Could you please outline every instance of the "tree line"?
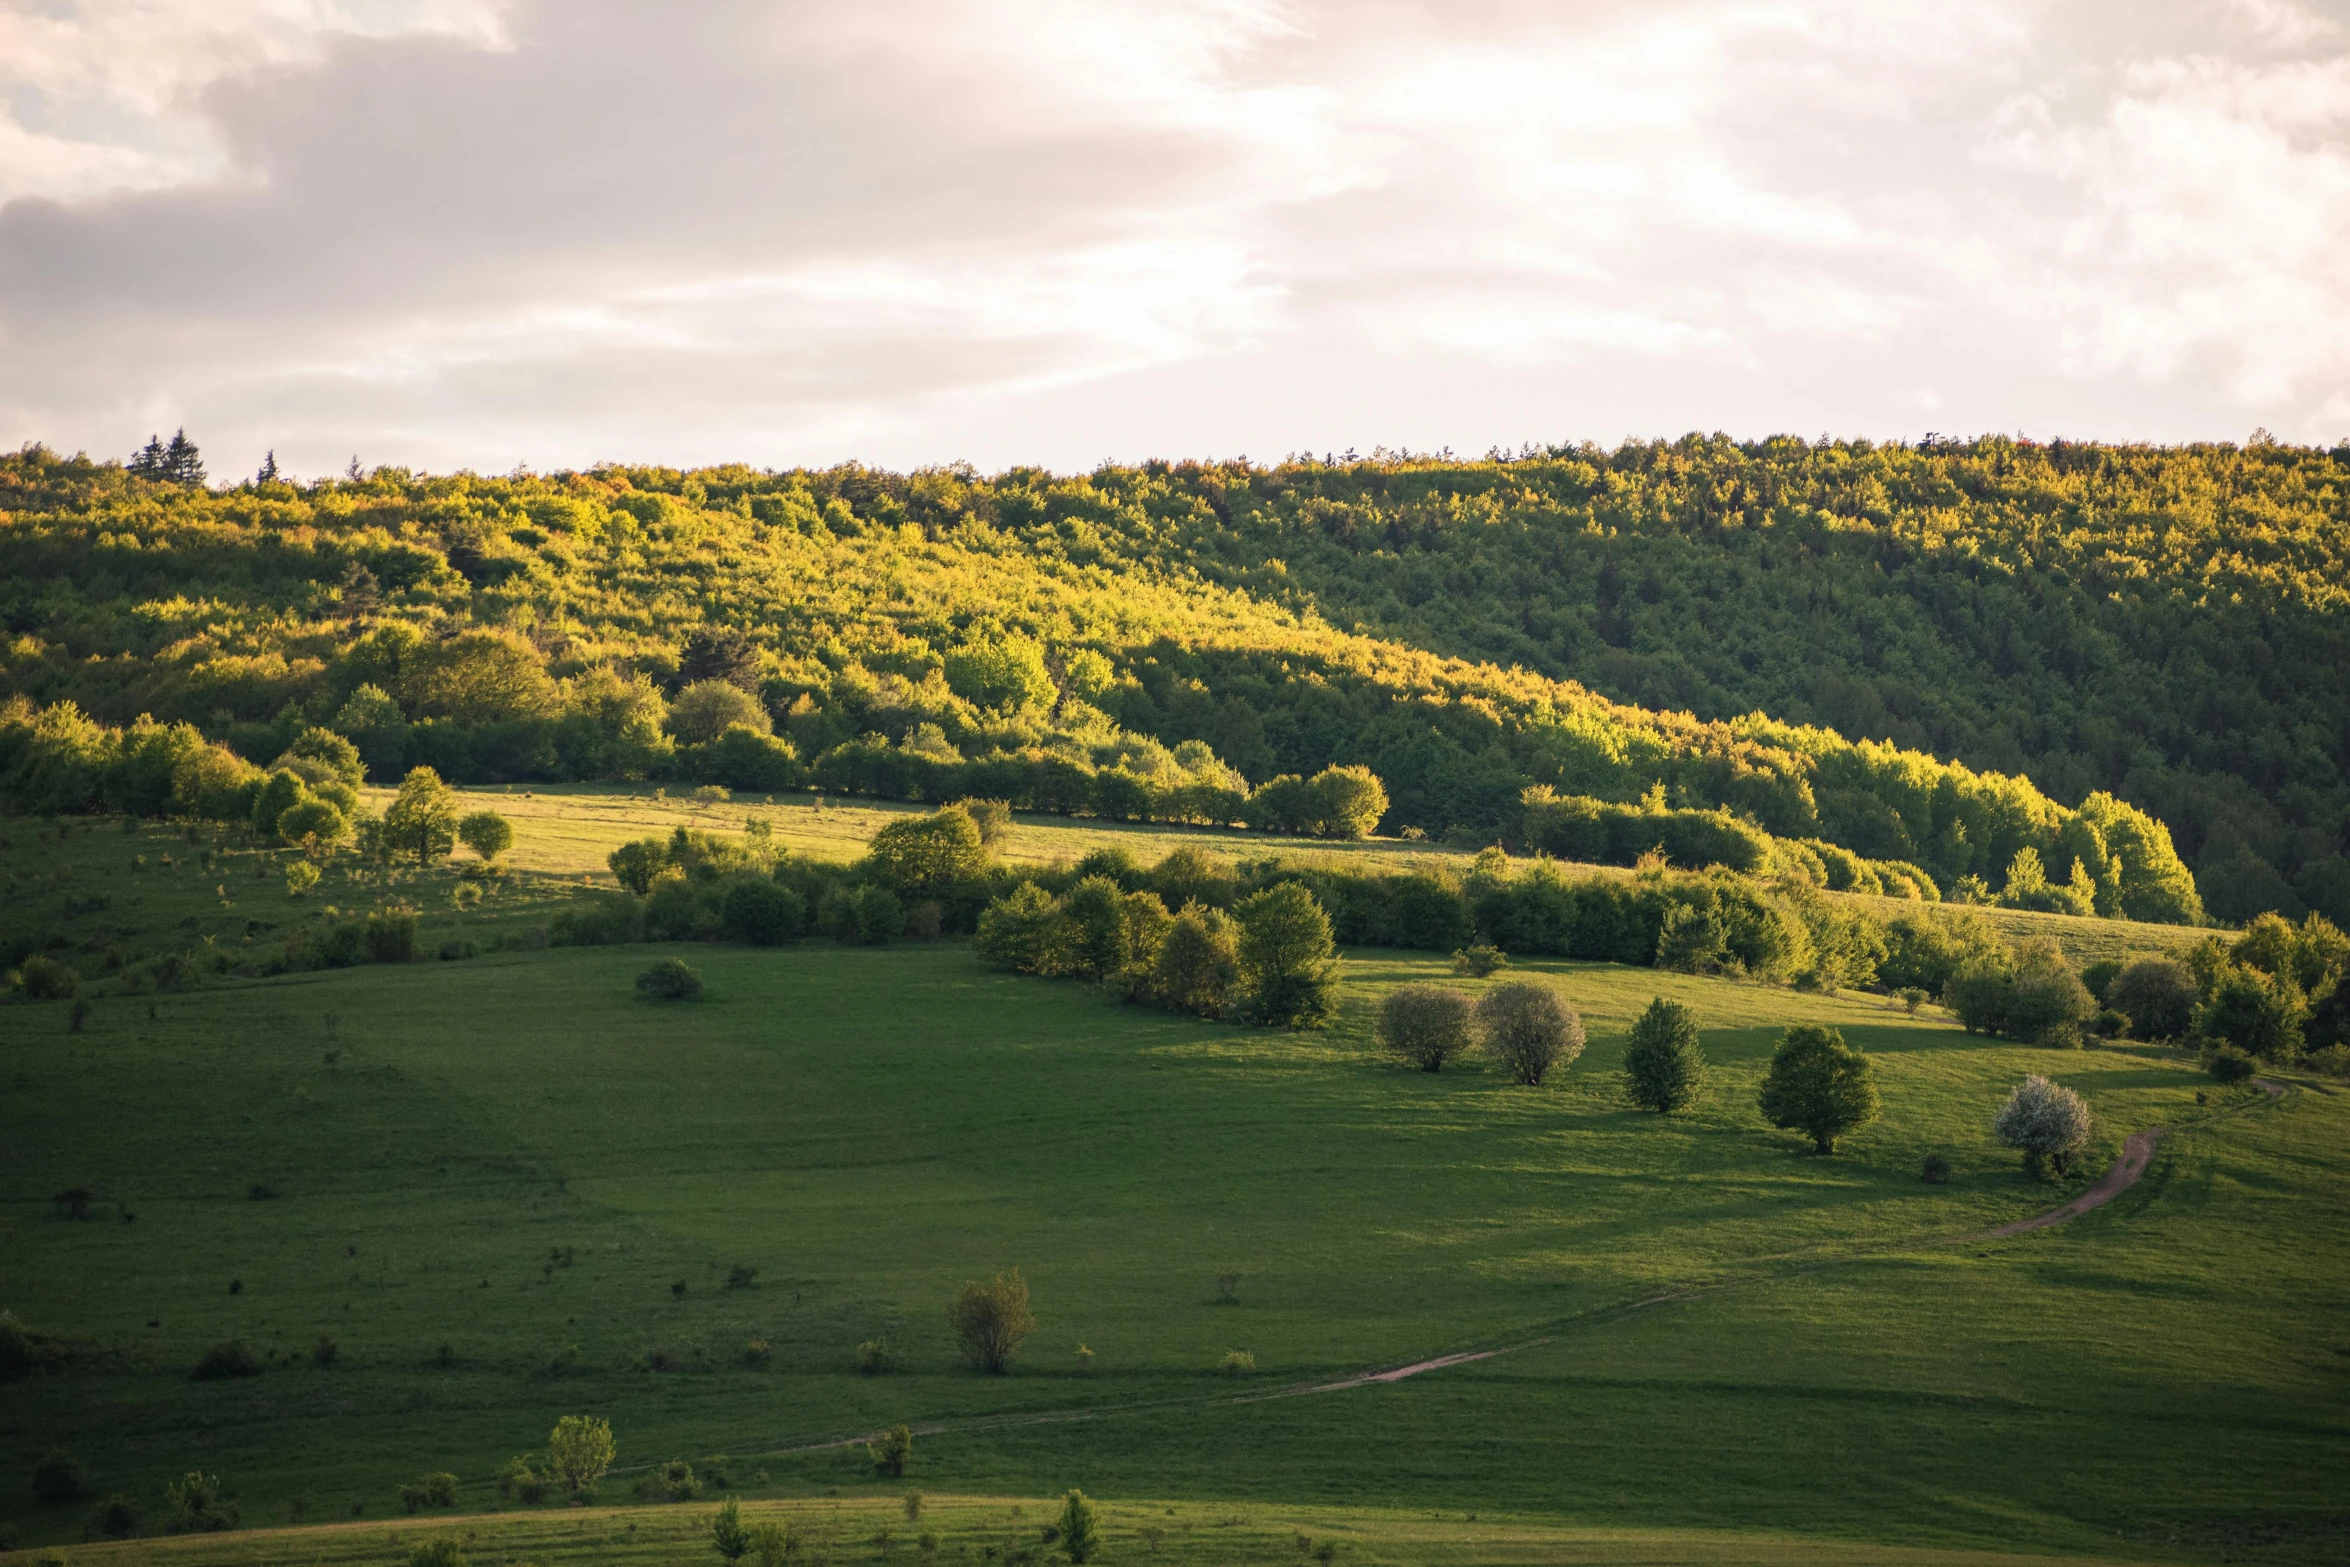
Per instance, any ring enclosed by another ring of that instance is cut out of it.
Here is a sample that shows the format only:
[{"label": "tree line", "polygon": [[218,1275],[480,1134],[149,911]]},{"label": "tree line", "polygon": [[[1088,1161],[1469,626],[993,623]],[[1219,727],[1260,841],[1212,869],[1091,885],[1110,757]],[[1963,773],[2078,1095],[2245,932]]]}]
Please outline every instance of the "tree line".
[{"label": "tree line", "polygon": [[[1330,622],[1255,540],[1270,518],[1338,470],[1150,465],[1067,479],[1036,473],[608,469],[536,478],[427,477],[391,470],[298,486],[274,478],[211,491],[32,449],[0,461],[0,689],[127,729],[146,713],[263,764],[311,726],[346,735],[380,783],[422,764],[458,783],[669,777],[759,790],[797,782],[918,800],[976,793],[1080,812],[1206,820],[1241,798],[1260,811],[1288,803],[1312,831],[1303,785],[1337,767],[1369,770],[1386,796],[1378,830],[1470,842],[1526,842],[1532,787],[1607,807],[1726,814],[1777,840],[1824,845],[1952,892],[1970,876],[1998,896],[2029,848],[2054,900],[2142,918],[2194,919],[2202,905],[2164,825],[2106,790],[2063,805],[2025,779],[1752,713],[1712,719],[1625,704],[1532,668],[1470,662]],[[1536,472],[1527,464],[1386,464],[1394,484],[1507,486]]]}]

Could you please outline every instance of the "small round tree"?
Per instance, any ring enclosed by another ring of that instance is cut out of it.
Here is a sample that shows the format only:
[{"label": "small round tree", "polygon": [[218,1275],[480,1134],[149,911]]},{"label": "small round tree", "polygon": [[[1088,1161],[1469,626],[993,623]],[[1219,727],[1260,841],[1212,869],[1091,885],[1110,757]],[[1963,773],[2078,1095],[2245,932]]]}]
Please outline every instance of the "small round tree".
[{"label": "small round tree", "polygon": [[1241,904],[1235,912],[1239,924],[1238,955],[1242,974],[1245,1009],[1254,1022],[1301,1029],[1324,1026],[1336,1010],[1337,988],[1333,933],[1327,914],[1308,889],[1293,881],[1262,889]]},{"label": "small round tree", "polygon": [[1864,1054],[1846,1045],[1837,1029],[1802,1024],[1785,1030],[1757,1099],[1762,1113],[1773,1125],[1810,1135],[1820,1156],[1830,1156],[1840,1136],[1873,1120],[1881,1109],[1870,1063]]},{"label": "small round tree", "polygon": [[1001,1375],[1036,1324],[1029,1308],[1029,1290],[1018,1269],[997,1274],[990,1283],[968,1282],[946,1309],[948,1320],[967,1359],[980,1371]]},{"label": "small round tree", "polygon": [[648,892],[653,881],[666,869],[668,862],[667,846],[659,838],[646,838],[621,845],[607,856],[607,865],[618,881],[630,892],[642,896]]},{"label": "small round tree", "polygon": [[2003,1145],[2022,1151],[2026,1168],[2036,1175],[2054,1174],[2061,1177],[2068,1173],[2073,1158],[2087,1146],[2093,1131],[2093,1117],[2078,1094],[2035,1073],[2019,1083],[1993,1119],[1993,1133]]},{"label": "small round tree", "polygon": [[738,1500],[730,1496],[713,1517],[711,1528],[712,1547],[723,1560],[731,1563],[748,1554],[755,1543],[750,1530],[742,1522]]},{"label": "small round tree", "polygon": [[609,1470],[616,1454],[616,1445],[607,1420],[581,1416],[563,1416],[550,1434],[548,1449],[549,1469],[575,1494],[593,1487]]},{"label": "small round tree", "polygon": [[695,1000],[702,994],[703,986],[699,973],[679,959],[663,958],[638,975],[635,983],[638,991],[649,998],[657,1000]]},{"label": "small round tree", "polygon": [[1474,1016],[1482,1045],[1515,1083],[1539,1087],[1551,1070],[1571,1064],[1583,1051],[1586,1035],[1580,1017],[1546,987],[1528,982],[1511,982],[1494,987],[1477,1001]]},{"label": "small round tree", "polygon": [[913,1446],[912,1434],[909,1426],[901,1423],[884,1429],[874,1434],[867,1443],[869,1457],[878,1476],[886,1478],[902,1477]]},{"label": "small round tree", "polygon": [[1431,984],[1411,984],[1392,991],[1382,1001],[1377,1022],[1377,1037],[1384,1048],[1424,1071],[1434,1073],[1469,1047],[1475,1004],[1465,992]]},{"label": "small round tree", "polygon": [[2221,971],[2209,995],[2194,1014],[2194,1031],[2210,1046],[2231,1045],[2265,1062],[2290,1061],[2298,1054],[2309,1009],[2299,988],[2290,977],[2273,977],[2260,971],[2231,964]]},{"label": "small round tree", "polygon": [[498,857],[513,845],[514,834],[511,824],[495,811],[479,810],[466,815],[457,822],[457,837],[484,862],[494,865]]},{"label": "small round tree", "polygon": [[1667,1115],[1691,1104],[1704,1083],[1706,1068],[1694,1015],[1688,1007],[1656,997],[1634,1025],[1624,1053],[1623,1069],[1628,1097],[1640,1107]]}]

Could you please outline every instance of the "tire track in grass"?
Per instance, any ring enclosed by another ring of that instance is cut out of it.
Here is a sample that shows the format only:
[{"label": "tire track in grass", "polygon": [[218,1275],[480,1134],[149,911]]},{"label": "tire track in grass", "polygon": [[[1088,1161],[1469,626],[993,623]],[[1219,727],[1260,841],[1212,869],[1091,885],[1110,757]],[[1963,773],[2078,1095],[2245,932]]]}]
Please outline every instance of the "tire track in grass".
[{"label": "tire track in grass", "polygon": [[[2174,1128],[2157,1125],[2129,1135],[2120,1155],[2094,1185],[2055,1209],[1983,1231],[1922,1242],[1888,1243],[1788,1268],[1733,1277],[1593,1309],[1555,1320],[1538,1336],[1485,1348],[1471,1348],[1391,1367],[1369,1369],[1334,1381],[1301,1383],[1256,1393],[1209,1395],[1039,1411],[1021,1411],[908,1426],[912,1434],[929,1438],[1177,1409],[1245,1405],[1373,1387],[1550,1344],[1570,1329],[1590,1327],[1664,1306],[1688,1302],[1756,1284],[1777,1283],[1840,1264],[1919,1249],[2000,1239],[2061,1225],[2111,1202],[2145,1176],[2159,1141]],[[873,1432],[768,1449],[775,1456],[835,1450],[867,1443]],[[2271,1105],[2288,1093],[2287,1085],[2255,1078]],[[2248,1105],[2221,1112],[2195,1124],[2202,1127],[2258,1107]]]}]

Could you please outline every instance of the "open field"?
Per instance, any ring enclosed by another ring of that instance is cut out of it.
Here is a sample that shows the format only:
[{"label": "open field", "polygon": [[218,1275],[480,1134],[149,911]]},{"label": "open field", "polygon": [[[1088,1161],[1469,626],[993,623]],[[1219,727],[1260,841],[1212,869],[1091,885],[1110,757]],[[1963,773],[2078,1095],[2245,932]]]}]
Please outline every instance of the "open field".
[{"label": "open field", "polygon": [[[67,1346],[64,1362],[0,1398],[0,1478],[54,1445],[154,1520],[168,1479],[195,1466],[223,1475],[249,1523],[359,1521],[334,1532],[70,1547],[71,1559],[390,1561],[405,1552],[393,1487],[447,1469],[467,1512],[501,1507],[489,1481],[565,1413],[609,1415],[620,1441],[616,1509],[459,1519],[479,1559],[693,1560],[707,1509],[631,1503],[648,1464],[725,1453],[742,1495],[845,1507],[837,1561],[878,1559],[879,1513],[906,1484],[943,1497],[1024,1498],[1030,1522],[1072,1484],[1116,1511],[1110,1560],[1139,1560],[1144,1497],[1168,1561],[1300,1561],[1294,1534],[1344,1541],[1340,1561],[1895,1559],[1884,1546],[2175,1559],[2257,1544],[2261,1560],[2339,1560],[2350,1519],[2337,1494],[2350,1428],[2350,1095],[2221,1091],[2182,1052],[2042,1050],[1985,1040],[1865,997],[1817,995],[1611,965],[1522,962],[1584,1013],[1588,1052],[1553,1087],[1523,1090],[1478,1065],[1434,1076],[1396,1069],[1369,1040],[1369,1017],[1387,987],[1444,974],[1437,956],[1364,950],[1348,961],[1339,1026],[1309,1035],[1252,1031],[1122,1006],[1084,987],[981,969],[965,945],[667,949],[701,968],[710,989],[693,1007],[658,1008],[635,997],[647,947],[526,951],[100,998],[80,1035],[61,1006],[0,1011],[0,1307]],[[592,847],[691,819],[683,805],[501,797],[526,868],[460,916],[446,874],[334,881],[297,904],[256,855],[146,830],[4,824],[21,908],[30,900],[106,900],[74,918],[142,932],[241,940],[390,895],[414,898],[429,932],[538,921]],[[1825,1022],[1874,1058],[1886,1102],[1832,1161],[1766,1126],[1753,1092],[1779,1029]],[[1667,1122],[1629,1109],[1614,1086],[1624,1029],[1652,995],[1697,1010],[1714,1077],[1699,1107]],[[2100,1138],[2068,1186],[2032,1181],[1988,1135],[1989,1113],[2018,1076],[2040,1070],[2081,1090]],[[1011,1375],[961,1369],[941,1315],[963,1279],[1018,1265],[1034,1288],[1039,1327]],[[2111,1158],[2126,1132],[2170,1125],[2146,1180],[2065,1227],[1992,1243],[1948,1243],[2056,1204]],[[795,849],[848,855],[880,813],[772,808]],[[0,1514],[31,1545],[79,1541],[86,1504],[36,1508],[19,1477],[0,1490]],[[975,1557],[1008,1526],[1009,1500],[944,1503],[946,1555]],[[910,1421],[920,1434],[906,1481],[876,1482],[859,1449],[831,1444]],[[1128,829],[1023,822],[1016,857],[1077,854]],[[207,1346],[242,1337],[269,1360],[251,1380],[191,1381]],[[1508,1351],[1401,1381],[1361,1384],[1360,1372],[1482,1350]],[[49,1201],[68,1187],[94,1194],[90,1217],[61,1217]],[[854,1370],[858,1344],[886,1341],[894,1369]],[[1927,1152],[1955,1166],[1947,1185],[1917,1179]],[[1255,1356],[1256,1374],[1229,1381],[1228,1350]]]},{"label": "open field", "polygon": [[[1603,1563],[1613,1567],[1808,1567],[1812,1564],[1869,1564],[1873,1567],[2090,1567],[2131,1558],[2116,1554],[2049,1556],[1844,1543],[1755,1533],[1567,1527],[1538,1519],[1416,1510],[1152,1502],[1103,1504],[1103,1560],[1171,1567],[1242,1563],[1301,1564],[1330,1547],[1333,1560],[1368,1567]],[[593,1561],[623,1567],[710,1559],[707,1502],[482,1518],[359,1523],[91,1546],[72,1553],[77,1563],[153,1563],[158,1567],[336,1567],[398,1560],[421,1541],[454,1536],[477,1562]],[[919,1563],[915,1542],[923,1532],[937,1536],[936,1560],[965,1564],[1035,1543],[1058,1509],[1059,1497],[926,1497],[918,1521],[910,1524],[895,1496],[747,1504],[746,1523],[779,1523],[804,1535],[811,1558],[836,1563]]]}]

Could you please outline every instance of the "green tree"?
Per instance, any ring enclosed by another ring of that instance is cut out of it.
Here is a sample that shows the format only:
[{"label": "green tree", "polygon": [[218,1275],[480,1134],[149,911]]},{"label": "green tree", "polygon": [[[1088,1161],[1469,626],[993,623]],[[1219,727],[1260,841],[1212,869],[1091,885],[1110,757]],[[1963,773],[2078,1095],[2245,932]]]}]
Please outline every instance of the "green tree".
[{"label": "green tree", "polygon": [[395,852],[414,854],[421,864],[446,857],[455,846],[457,818],[455,797],[434,769],[420,766],[409,771],[383,818],[384,842]]},{"label": "green tree", "polygon": [[1003,897],[990,904],[980,917],[974,947],[979,960],[992,966],[1022,973],[1041,973],[1049,959],[1056,908],[1053,898],[1033,881],[1022,881]]},{"label": "green tree", "polygon": [[601,1418],[571,1415],[561,1417],[551,1433],[548,1445],[549,1468],[574,1495],[591,1488],[609,1471],[616,1455],[616,1445],[608,1422]]},{"label": "green tree", "polygon": [[875,832],[867,851],[877,873],[902,896],[913,898],[943,898],[986,874],[987,852],[978,825],[962,805],[950,805],[926,816],[895,818]]},{"label": "green tree", "polygon": [[1125,897],[1116,882],[1105,876],[1090,876],[1078,882],[1060,901],[1052,936],[1053,966],[1058,972],[1099,980],[1125,969],[1131,953]]},{"label": "green tree", "polygon": [[279,836],[279,819],[289,810],[310,798],[310,791],[302,779],[291,770],[281,768],[270,773],[255,799],[250,818],[254,830],[266,836]]},{"label": "green tree", "polygon": [[312,797],[289,807],[276,818],[276,833],[287,842],[314,852],[347,842],[352,836],[352,824],[343,812],[327,800]]},{"label": "green tree", "polygon": [[2194,1032],[2208,1046],[2231,1045],[2263,1062],[2286,1063],[2298,1056],[2309,1011],[2306,1000],[2290,977],[2269,975],[2233,964],[2222,969],[2210,994],[2194,1013]]},{"label": "green tree", "polygon": [[485,863],[494,864],[499,856],[513,845],[514,834],[511,824],[496,812],[484,809],[466,814],[456,824],[457,837]]},{"label": "green tree", "polygon": [[996,1274],[990,1283],[968,1282],[947,1307],[948,1322],[967,1359],[975,1368],[990,1374],[1002,1374],[1035,1325],[1028,1288],[1018,1269]]},{"label": "green tree", "polygon": [[623,887],[640,897],[648,893],[654,880],[668,867],[667,845],[659,838],[645,838],[621,845],[607,856],[607,866]]},{"label": "green tree", "polygon": [[1702,1088],[1707,1074],[1695,1017],[1688,1007],[1656,997],[1633,1026],[1622,1059],[1627,1095],[1641,1108],[1668,1114],[1688,1107]]},{"label": "green tree", "polygon": [[908,1426],[903,1423],[880,1430],[868,1441],[868,1455],[878,1476],[888,1478],[902,1477],[913,1446],[912,1434]]},{"label": "green tree", "polygon": [[1380,779],[1366,766],[1332,766],[1310,780],[1319,835],[1347,839],[1369,838],[1389,808],[1389,797]]},{"label": "green tree", "polygon": [[797,894],[764,876],[749,872],[735,879],[727,888],[722,905],[723,923],[728,939],[754,946],[772,946],[787,941],[799,933],[806,907]]},{"label": "green tree", "polygon": [[2144,959],[2125,965],[2105,990],[2107,1004],[2131,1019],[2135,1037],[2160,1042],[2182,1037],[2191,1030],[2200,993],[2193,975],[2182,965],[2171,959]]},{"label": "green tree", "polygon": [[1482,1045],[1515,1084],[1539,1087],[1551,1071],[1573,1064],[1585,1047],[1585,1032],[1581,1019],[1550,987],[1518,980],[1495,986],[1478,999],[1474,1015]]},{"label": "green tree", "polygon": [[1833,1155],[1838,1138],[1874,1120],[1881,1109],[1871,1063],[1863,1053],[1846,1045],[1838,1029],[1801,1025],[1788,1028],[1776,1050],[1757,1100],[1765,1119],[1782,1129],[1799,1130],[1812,1138],[1818,1155]]},{"label": "green tree", "polygon": [[1262,889],[1241,904],[1235,912],[1240,928],[1237,951],[1246,1014],[1259,1023],[1296,1028],[1323,1027],[1335,1013],[1337,984],[1332,929],[1327,915],[1309,891],[1293,881]]},{"label": "green tree", "polygon": [[1025,637],[976,635],[945,655],[944,676],[954,693],[980,707],[1016,713],[1050,706],[1059,693],[1046,666],[1042,647]]},{"label": "green tree", "polygon": [[1100,1534],[1097,1510],[1081,1490],[1073,1489],[1066,1493],[1057,1528],[1060,1546],[1072,1563],[1080,1567],[1091,1558],[1099,1546]]},{"label": "green tree", "polygon": [[2037,1044],[2079,1045],[2082,1025],[2096,1015],[2097,1004],[2054,942],[2041,938],[2023,942],[2015,949],[2001,1032],[2020,1040]]},{"label": "green tree", "polygon": [[1159,1006],[1208,1018],[1222,1017],[1233,995],[1239,972],[1236,926],[1223,911],[1188,902],[1169,924],[1159,943],[1152,965],[1149,993]]},{"label": "green tree", "polygon": [[687,686],[675,699],[668,712],[669,729],[681,742],[700,743],[715,741],[733,727],[746,727],[761,735],[772,734],[772,720],[761,701],[728,680],[714,679]]},{"label": "green tree", "polygon": [[1435,1073],[1469,1048],[1475,1003],[1468,994],[1450,987],[1421,983],[1398,987],[1382,998],[1375,1031],[1382,1047],[1425,1072]]}]

